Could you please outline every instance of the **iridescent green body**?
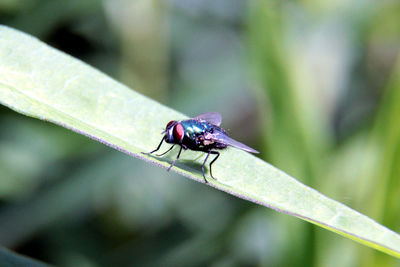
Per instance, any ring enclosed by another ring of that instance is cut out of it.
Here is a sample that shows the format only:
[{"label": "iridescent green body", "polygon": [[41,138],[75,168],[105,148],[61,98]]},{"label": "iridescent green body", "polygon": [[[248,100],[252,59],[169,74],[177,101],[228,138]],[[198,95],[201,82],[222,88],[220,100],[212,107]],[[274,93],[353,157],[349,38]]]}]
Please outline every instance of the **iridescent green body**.
[{"label": "iridescent green body", "polygon": [[190,120],[179,121],[184,130],[184,135],[182,143],[190,149],[200,151],[206,151],[210,148],[224,148],[227,146],[221,143],[213,142],[205,142],[201,138],[208,133],[212,133],[216,132],[225,134],[225,131],[219,127],[206,122],[204,122],[192,119],[188,119]]},{"label": "iridescent green body", "polygon": [[207,131],[212,130],[210,129],[214,127],[211,124],[197,121],[198,120],[189,119],[191,120],[184,120],[180,122],[183,127],[185,130],[185,135],[190,138],[190,137],[194,137],[197,135],[202,134]]}]

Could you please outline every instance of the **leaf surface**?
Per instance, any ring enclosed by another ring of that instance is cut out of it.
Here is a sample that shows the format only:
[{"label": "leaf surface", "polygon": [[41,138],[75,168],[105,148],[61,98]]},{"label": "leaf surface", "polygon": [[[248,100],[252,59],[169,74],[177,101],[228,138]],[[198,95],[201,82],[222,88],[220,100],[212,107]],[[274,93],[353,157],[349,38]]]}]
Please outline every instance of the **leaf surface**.
[{"label": "leaf surface", "polygon": [[29,258],[18,254],[7,249],[0,247],[0,265],[3,266],[13,266],[17,267],[20,266],[41,267],[46,267],[50,266],[46,264]]},{"label": "leaf surface", "polygon": [[[176,149],[169,154],[173,156],[161,158],[144,155],[140,152],[153,150],[162,139],[160,133],[168,121],[184,119],[188,117],[137,93],[84,63],[52,48],[32,37],[4,26],[0,26],[0,103],[20,113],[57,124],[87,136],[123,152],[162,167],[167,168],[176,154]],[[208,179],[211,186],[236,196],[302,219],[394,256],[400,257],[400,236],[392,231],[354,210],[306,186],[285,173],[253,155],[230,147],[221,153],[221,157],[213,166],[213,173],[219,180]],[[200,152],[185,151],[176,166],[172,170],[194,180],[202,182],[201,165],[204,157],[198,157]]]}]

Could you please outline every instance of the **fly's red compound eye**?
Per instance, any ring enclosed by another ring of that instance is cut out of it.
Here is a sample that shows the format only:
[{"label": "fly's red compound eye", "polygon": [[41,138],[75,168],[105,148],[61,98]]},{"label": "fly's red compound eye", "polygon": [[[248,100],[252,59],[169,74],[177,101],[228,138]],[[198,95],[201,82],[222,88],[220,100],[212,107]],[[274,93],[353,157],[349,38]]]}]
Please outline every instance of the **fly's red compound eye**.
[{"label": "fly's red compound eye", "polygon": [[167,124],[166,129],[169,129],[172,125],[178,123],[175,121],[171,121]]},{"label": "fly's red compound eye", "polygon": [[174,126],[173,133],[173,134],[176,140],[180,140],[178,141],[181,142],[183,140],[184,132],[183,126],[179,123],[178,123]]}]

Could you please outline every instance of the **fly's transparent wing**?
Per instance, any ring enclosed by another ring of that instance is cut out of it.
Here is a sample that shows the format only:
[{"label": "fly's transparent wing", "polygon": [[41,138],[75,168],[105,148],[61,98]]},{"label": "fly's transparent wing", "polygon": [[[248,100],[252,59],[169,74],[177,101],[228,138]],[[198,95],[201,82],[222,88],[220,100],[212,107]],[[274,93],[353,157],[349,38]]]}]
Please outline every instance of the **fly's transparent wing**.
[{"label": "fly's transparent wing", "polygon": [[252,153],[259,153],[258,151],[254,149],[247,146],[246,145],[231,138],[225,133],[221,131],[215,129],[213,133],[209,133],[205,135],[205,138],[210,140],[225,144],[225,145],[232,146],[245,151]]},{"label": "fly's transparent wing", "polygon": [[220,114],[215,112],[207,112],[209,113],[204,113],[197,116],[192,119],[194,119],[200,121],[204,121],[212,124],[218,126],[220,126],[222,121],[222,118]]}]

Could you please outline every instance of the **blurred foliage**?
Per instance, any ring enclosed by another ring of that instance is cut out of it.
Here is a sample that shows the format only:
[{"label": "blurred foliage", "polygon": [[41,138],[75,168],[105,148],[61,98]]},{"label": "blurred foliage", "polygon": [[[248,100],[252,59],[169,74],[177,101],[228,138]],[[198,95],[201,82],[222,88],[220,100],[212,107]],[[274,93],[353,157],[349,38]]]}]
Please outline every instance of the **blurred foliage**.
[{"label": "blurred foliage", "polygon": [[[143,93],[189,115],[215,110],[223,114],[225,126],[232,136],[262,151],[261,157],[327,195],[367,215],[395,231],[400,232],[399,192],[400,128],[400,58],[400,3],[396,1],[288,1],[170,1],[28,0],[0,0],[0,22],[34,35],[51,45],[85,61]],[[60,266],[170,265],[219,266],[245,265],[284,266],[396,266],[396,259],[300,221],[256,206],[145,164],[57,126],[27,118],[0,106],[0,244],[28,256]]]}]

